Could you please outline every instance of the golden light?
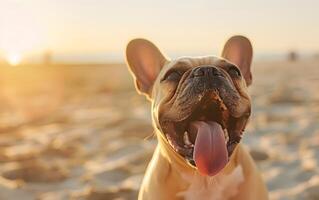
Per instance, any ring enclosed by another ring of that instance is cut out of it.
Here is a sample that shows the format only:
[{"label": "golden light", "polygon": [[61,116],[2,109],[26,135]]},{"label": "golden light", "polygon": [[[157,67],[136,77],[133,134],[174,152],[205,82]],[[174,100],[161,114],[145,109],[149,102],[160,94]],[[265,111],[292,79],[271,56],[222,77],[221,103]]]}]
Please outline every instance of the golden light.
[{"label": "golden light", "polygon": [[10,65],[15,66],[16,66],[21,63],[22,58],[20,54],[16,53],[12,54],[10,54],[7,56],[7,60]]},{"label": "golden light", "polygon": [[[7,3],[5,2],[3,6],[1,3],[0,12],[0,48],[1,54],[4,54],[6,61],[12,66],[20,65],[22,58],[25,62],[29,56],[43,51],[43,50],[46,45],[46,29],[45,25],[41,19],[35,14],[38,12],[32,11],[33,7],[34,7],[32,3],[27,3],[27,1],[22,1],[7,1],[11,3]],[[12,7],[15,8],[13,13]]]}]

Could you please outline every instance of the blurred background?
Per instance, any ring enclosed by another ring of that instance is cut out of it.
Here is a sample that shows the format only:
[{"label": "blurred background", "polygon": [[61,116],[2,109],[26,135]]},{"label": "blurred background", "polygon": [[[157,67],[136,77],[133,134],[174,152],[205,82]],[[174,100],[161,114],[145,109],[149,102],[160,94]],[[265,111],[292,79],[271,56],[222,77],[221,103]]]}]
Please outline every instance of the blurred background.
[{"label": "blurred background", "polygon": [[232,35],[242,34],[251,39],[254,47],[254,60],[253,65],[254,83],[249,90],[253,100],[253,115],[243,140],[258,165],[270,191],[270,197],[275,200],[298,199],[319,199],[319,30],[319,1],[312,0],[298,1],[281,0],[257,1],[210,1],[206,0],[190,1],[155,1],[137,0],[133,1],[97,0],[0,0],[0,193],[0,199],[52,200],[77,199],[136,199],[139,185],[156,144],[151,123],[149,102],[143,97],[136,94],[131,76],[126,69],[124,51],[128,41],[136,37],[144,37],[154,42],[172,59],[184,55],[218,55],[225,41]]}]

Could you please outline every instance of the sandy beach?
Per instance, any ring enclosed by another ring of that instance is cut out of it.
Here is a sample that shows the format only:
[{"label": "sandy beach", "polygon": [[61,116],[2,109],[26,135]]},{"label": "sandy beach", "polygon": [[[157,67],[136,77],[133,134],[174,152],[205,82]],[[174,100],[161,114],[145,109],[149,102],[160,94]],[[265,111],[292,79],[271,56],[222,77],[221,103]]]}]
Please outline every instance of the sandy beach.
[{"label": "sandy beach", "polygon": [[[150,105],[145,98],[136,94],[133,83],[124,64],[108,64],[110,65],[35,66],[1,67],[0,84],[0,199],[7,200],[66,200],[71,199],[108,200],[115,199],[132,200],[137,198],[138,189],[147,165],[152,155],[156,142],[151,124]],[[256,161],[270,192],[270,200],[315,200],[319,198],[319,59],[292,61],[260,61],[253,64],[254,82],[249,90],[253,101],[253,114],[244,137],[244,142]]]}]

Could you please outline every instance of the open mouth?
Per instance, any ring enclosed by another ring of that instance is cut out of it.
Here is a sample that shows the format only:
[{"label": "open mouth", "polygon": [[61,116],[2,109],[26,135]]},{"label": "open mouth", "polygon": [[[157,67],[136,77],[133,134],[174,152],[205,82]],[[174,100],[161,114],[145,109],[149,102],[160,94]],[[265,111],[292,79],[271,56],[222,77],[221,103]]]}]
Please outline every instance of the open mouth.
[{"label": "open mouth", "polygon": [[168,131],[170,132],[166,135],[168,141],[175,151],[182,155],[187,160],[189,164],[198,169],[201,174],[212,176],[216,174],[224,168],[228,161],[231,153],[228,149],[229,144],[229,137],[227,129],[227,126],[229,118],[229,112],[223,101],[219,96],[217,92],[212,92],[205,96],[191,113],[191,114],[181,121],[172,121],[170,128],[175,130]]}]

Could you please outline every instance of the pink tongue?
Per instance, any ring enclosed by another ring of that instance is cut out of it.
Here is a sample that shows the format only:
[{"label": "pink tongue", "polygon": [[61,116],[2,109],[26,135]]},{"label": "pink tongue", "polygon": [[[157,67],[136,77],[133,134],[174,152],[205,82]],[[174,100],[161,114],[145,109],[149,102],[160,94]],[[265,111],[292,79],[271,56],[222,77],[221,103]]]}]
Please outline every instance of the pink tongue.
[{"label": "pink tongue", "polygon": [[195,121],[190,124],[189,130],[191,134],[197,134],[196,138],[195,143],[193,158],[200,173],[206,175],[212,176],[218,173],[222,169],[224,168],[228,161],[228,154],[225,142],[224,134],[222,128],[218,123],[211,121],[206,122],[202,121]]}]

